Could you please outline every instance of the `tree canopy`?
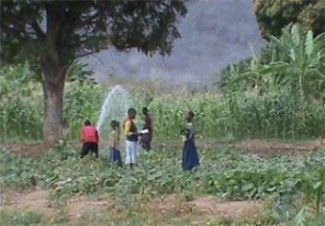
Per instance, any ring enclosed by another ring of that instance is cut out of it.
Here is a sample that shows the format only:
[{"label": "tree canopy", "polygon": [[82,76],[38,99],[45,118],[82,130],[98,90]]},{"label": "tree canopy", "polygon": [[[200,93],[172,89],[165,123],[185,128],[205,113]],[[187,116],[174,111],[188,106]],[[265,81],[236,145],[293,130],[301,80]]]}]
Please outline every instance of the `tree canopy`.
[{"label": "tree canopy", "polygon": [[294,24],[299,23],[306,34],[309,30],[313,31],[314,35],[317,36],[325,31],[324,20],[325,22],[325,1],[323,0],[257,0],[253,0],[253,6],[261,33],[264,38],[268,38],[271,34],[272,35],[279,37],[281,34],[282,29],[288,26],[292,26]]},{"label": "tree canopy", "polygon": [[3,49],[2,54],[3,60],[9,60],[18,59],[18,55],[23,56],[23,60],[28,55],[34,58],[39,57],[43,57],[52,51],[57,51],[62,61],[91,54],[105,48],[113,46],[119,50],[126,50],[132,48],[136,48],[146,54],[151,54],[157,51],[161,54],[169,54],[172,49],[172,44],[174,40],[180,36],[175,24],[179,15],[184,16],[186,12],[185,2],[168,0],[160,1],[121,1],[117,0],[103,1],[90,0],[92,1],[46,1],[26,0],[24,1],[2,1],[1,6],[1,38]]},{"label": "tree canopy", "polygon": [[66,72],[75,59],[92,54],[106,48],[113,47],[120,51],[125,51],[135,48],[147,55],[151,55],[157,52],[163,55],[171,53],[174,40],[181,37],[175,25],[179,18],[186,15],[186,0],[182,1],[170,0],[148,1],[118,0],[86,0],[82,1],[28,0],[20,1],[14,0],[1,1],[1,58],[3,63],[13,63],[28,60],[42,72],[41,81],[43,85],[45,106],[44,138],[55,142],[62,133],[61,125],[64,83],[66,79]]}]

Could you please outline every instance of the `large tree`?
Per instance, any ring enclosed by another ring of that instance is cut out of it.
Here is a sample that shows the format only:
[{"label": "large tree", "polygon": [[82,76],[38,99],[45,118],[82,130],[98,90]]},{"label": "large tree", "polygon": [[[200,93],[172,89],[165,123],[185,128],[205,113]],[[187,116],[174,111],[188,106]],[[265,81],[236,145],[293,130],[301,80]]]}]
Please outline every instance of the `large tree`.
[{"label": "large tree", "polygon": [[62,137],[62,130],[63,95],[67,69],[75,59],[89,55],[104,49],[114,47],[118,50],[125,51],[134,48],[150,56],[157,52],[163,55],[171,53],[173,41],[180,37],[176,24],[178,18],[186,14],[186,8],[185,1],[173,0],[140,1],[130,0],[85,0],[81,1],[29,0],[1,0],[1,55],[2,63],[13,63],[26,60],[30,61],[42,75],[41,81],[43,86],[44,96],[44,138],[46,142],[53,143]]},{"label": "large tree", "polygon": [[302,29],[306,32],[312,30],[315,36],[325,32],[325,27],[324,23],[325,19],[325,0],[253,0],[253,6],[261,33],[264,38],[268,38],[271,34],[279,38],[284,27],[291,26],[296,23],[301,24]]}]

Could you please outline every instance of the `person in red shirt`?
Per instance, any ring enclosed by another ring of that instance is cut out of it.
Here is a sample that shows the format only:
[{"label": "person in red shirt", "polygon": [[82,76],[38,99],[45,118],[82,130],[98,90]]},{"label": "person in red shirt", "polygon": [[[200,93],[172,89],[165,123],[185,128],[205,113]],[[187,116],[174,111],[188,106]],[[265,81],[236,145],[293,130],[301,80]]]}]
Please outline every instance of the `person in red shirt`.
[{"label": "person in red shirt", "polygon": [[82,158],[90,152],[93,153],[95,153],[96,158],[98,158],[98,146],[99,138],[97,129],[93,126],[91,124],[89,120],[86,120],[82,129],[81,130],[81,140],[83,144],[81,152],[81,158]]}]

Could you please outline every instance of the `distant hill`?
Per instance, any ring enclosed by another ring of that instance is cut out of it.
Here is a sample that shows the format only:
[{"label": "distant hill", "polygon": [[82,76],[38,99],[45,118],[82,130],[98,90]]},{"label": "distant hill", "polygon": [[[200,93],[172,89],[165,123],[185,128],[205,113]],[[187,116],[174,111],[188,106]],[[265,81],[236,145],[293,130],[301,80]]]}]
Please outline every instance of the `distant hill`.
[{"label": "distant hill", "polygon": [[172,54],[167,57],[163,57],[156,55],[152,57],[148,57],[134,50],[127,53],[122,53],[118,52],[113,49],[103,51],[93,57],[88,58],[87,61],[95,72],[97,81],[104,81],[108,79],[110,74],[120,77],[118,78],[159,80],[163,82],[168,86],[183,84],[189,84],[192,86],[209,86],[217,80],[217,72],[230,63],[236,62],[251,55],[249,44],[253,46],[255,51],[258,52],[262,44],[262,40],[258,31],[256,19],[251,7],[251,0],[200,0],[192,2],[189,6],[187,16],[181,19],[178,27],[182,37],[174,43],[174,48]]}]

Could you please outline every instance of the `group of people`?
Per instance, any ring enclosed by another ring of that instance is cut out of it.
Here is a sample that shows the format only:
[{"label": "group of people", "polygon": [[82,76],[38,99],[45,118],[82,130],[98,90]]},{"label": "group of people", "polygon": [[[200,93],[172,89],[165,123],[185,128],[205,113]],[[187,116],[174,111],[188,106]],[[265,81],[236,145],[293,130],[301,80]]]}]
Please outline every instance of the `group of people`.
[{"label": "group of people", "polygon": [[[135,122],[136,114],[136,110],[133,108],[128,109],[127,116],[123,123],[123,133],[125,137],[125,164],[129,166],[131,170],[137,162],[138,152],[137,147],[139,142],[143,149],[148,151],[151,150],[151,145],[153,130],[152,119],[146,107],[141,110],[144,116],[144,124],[142,130],[138,130]],[[186,117],[186,127],[181,131],[183,145],[182,168],[185,170],[190,170],[199,165],[199,159],[194,140],[194,129],[193,122],[194,114],[192,111],[188,111]],[[98,159],[98,151],[99,135],[97,129],[87,120],[81,130],[81,140],[83,144],[81,151],[81,158],[90,153],[94,153]],[[119,150],[120,138],[120,123],[115,120],[111,120],[111,130],[108,143],[110,152],[108,158],[109,162],[118,166],[122,167],[122,161],[121,154]]]}]

